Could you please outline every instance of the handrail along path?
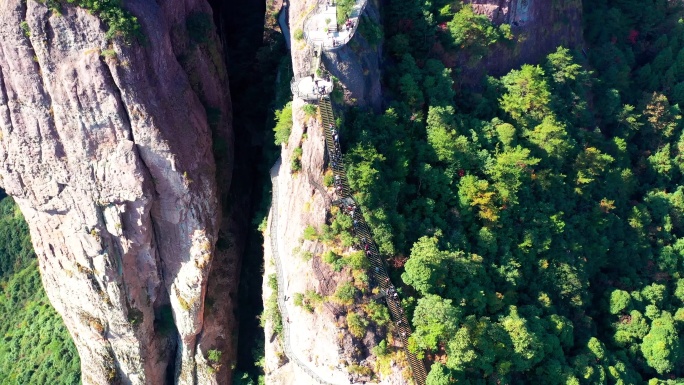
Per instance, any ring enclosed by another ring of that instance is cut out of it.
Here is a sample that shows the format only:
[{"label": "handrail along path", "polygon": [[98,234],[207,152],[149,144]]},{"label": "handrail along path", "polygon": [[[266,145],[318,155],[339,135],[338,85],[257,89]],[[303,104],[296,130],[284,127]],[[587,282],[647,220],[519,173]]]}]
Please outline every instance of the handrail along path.
[{"label": "handrail along path", "polygon": [[[414,380],[419,385],[425,385],[427,374],[423,361],[418,359],[408,348],[408,339],[412,333],[395,289],[388,276],[386,267],[372,238],[371,233],[359,206],[355,205],[354,217],[356,221],[355,230],[359,244],[368,244],[368,258],[371,264],[370,275],[373,280],[385,293],[390,293],[385,298],[393,320],[399,332],[398,337],[401,341],[413,373]],[[331,103],[329,98],[322,98],[319,102],[319,110],[325,134],[327,151],[333,161],[333,172],[337,182],[341,187],[340,198],[352,198],[339,146],[334,139],[331,128],[336,127]]]},{"label": "handrail along path", "polygon": [[[412,371],[414,382],[418,385],[425,385],[427,374],[424,362],[408,349],[408,340],[412,333],[395,288],[390,281],[385,264],[374,241],[369,227],[366,222],[358,204],[354,203],[353,213],[355,235],[362,248],[366,248],[367,257],[371,264],[369,271],[372,283],[381,289],[398,333],[397,337],[401,342]],[[312,74],[298,74],[291,83],[291,88],[294,95],[306,100],[318,100],[318,109],[320,120],[324,128],[326,148],[330,159],[337,189],[338,201],[353,201],[353,197],[347,178],[338,141],[334,139],[332,130],[336,128],[333,109],[329,96],[333,89],[325,89],[323,94],[303,94],[297,86],[298,81]],[[340,48],[350,41],[358,27],[361,15],[364,11],[368,0],[357,0],[350,16],[352,20],[351,26],[341,40],[313,37],[312,25],[315,21],[314,17],[328,11],[328,0],[319,0],[316,5],[305,17],[303,23],[304,36],[308,45],[314,47],[317,65],[311,70],[314,75],[318,69],[323,51],[332,51]],[[289,320],[284,298],[284,279],[282,265],[278,254],[277,235],[278,200],[277,182],[272,175],[273,191],[272,209],[273,215],[270,228],[272,253],[276,264],[278,284],[278,304],[283,318]],[[334,385],[321,378],[294,354],[290,345],[290,337],[289,322],[283,324],[283,342],[285,354],[316,381],[322,384]],[[330,204],[330,199],[322,186],[315,184],[316,189],[323,194],[327,204]],[[309,181],[313,183],[313,177],[308,173]]]},{"label": "handrail along path", "polygon": [[271,252],[276,268],[276,276],[278,285],[277,302],[283,321],[283,346],[284,354],[300,368],[308,374],[313,379],[320,384],[329,385],[338,385],[322,378],[316,373],[294,353],[291,346],[290,339],[289,316],[285,302],[285,294],[284,290],[285,284],[282,263],[279,252],[278,243],[278,186],[276,176],[271,176],[272,186],[272,198],[271,209],[273,213],[269,229],[271,242]]}]

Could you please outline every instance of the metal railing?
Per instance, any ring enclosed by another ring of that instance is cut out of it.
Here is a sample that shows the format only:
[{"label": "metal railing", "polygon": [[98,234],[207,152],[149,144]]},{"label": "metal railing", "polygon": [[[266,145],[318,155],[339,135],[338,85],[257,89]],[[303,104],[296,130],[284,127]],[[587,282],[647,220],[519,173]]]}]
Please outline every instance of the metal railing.
[{"label": "metal railing", "polygon": [[314,101],[319,99],[323,96],[329,95],[333,90],[333,86],[325,87],[323,92],[314,92],[315,88],[312,88],[312,92],[307,92],[300,90],[298,83],[302,79],[295,81],[293,77],[293,81],[291,83],[291,90],[292,94],[304,100],[310,101]]},{"label": "metal railing", "polygon": [[289,316],[285,302],[285,297],[284,288],[285,286],[282,262],[279,255],[277,230],[278,228],[278,187],[276,178],[272,176],[272,209],[273,213],[269,229],[271,241],[271,250],[274,262],[276,266],[276,274],[278,286],[277,301],[283,323],[283,346],[284,354],[302,370],[314,380],[320,384],[329,385],[339,385],[323,379],[316,373],[304,362],[297,357],[292,349],[290,341],[290,337]]},{"label": "metal railing", "polygon": [[[323,93],[319,92],[317,88],[312,88],[312,92],[302,91],[299,86],[299,82],[308,77],[312,77],[314,71],[319,71],[319,69],[315,69],[309,72],[303,72],[296,75],[292,78],[290,86],[292,94],[302,99],[310,101],[316,101],[320,98],[324,96],[329,95],[334,90],[334,84],[331,80],[330,86],[324,87]],[[330,77],[330,74],[326,70],[321,70],[321,76],[326,76]]]},{"label": "metal railing", "polygon": [[[397,338],[401,341],[412,371],[413,377],[417,385],[425,385],[427,374],[425,366],[408,348],[408,342],[411,332],[397,293],[389,278],[385,264],[372,238],[371,232],[358,205],[354,205],[352,213],[355,236],[362,248],[365,248],[370,264],[370,276],[373,286],[379,287],[383,293],[393,321],[398,331]],[[339,142],[333,138],[332,130],[336,126],[332,107],[329,97],[315,92],[302,92],[297,85],[304,76],[298,76],[291,81],[291,90],[293,94],[307,100],[318,99],[320,118],[324,128],[326,147],[333,168],[335,188],[341,198],[353,199],[344,168]],[[307,44],[314,47],[320,59],[323,50],[330,51],[340,48],[348,43],[354,35],[360,23],[360,18],[367,5],[367,0],[357,0],[349,19],[357,18],[349,32],[342,40],[326,39],[315,39],[311,36],[312,24],[314,16],[323,12],[328,0],[319,0],[315,7],[305,16],[303,23],[303,32]],[[270,228],[272,253],[276,262],[278,282],[278,303],[283,317],[289,319],[282,292],[283,278],[282,266],[278,255],[277,240],[277,185],[273,179],[273,207],[274,213]],[[289,334],[289,325],[283,324],[283,342],[285,354],[319,383],[328,384],[294,355],[290,347]],[[313,184],[318,189],[322,189],[321,185]],[[329,309],[334,314],[336,309]],[[309,174],[310,183],[313,180]],[[310,72],[305,76],[311,76]]]},{"label": "metal railing", "polygon": [[[386,301],[393,320],[399,333],[397,337],[401,340],[413,373],[413,377],[417,385],[425,385],[427,374],[424,363],[415,356],[408,348],[408,342],[411,332],[397,293],[389,278],[385,264],[373,240],[370,229],[365,220],[359,205],[355,204],[351,215],[355,220],[354,229],[356,237],[361,247],[366,249],[367,255],[371,264],[370,277],[373,283],[387,294]],[[329,98],[322,98],[319,102],[319,111],[325,134],[326,146],[331,162],[334,175],[336,188],[340,197],[337,201],[347,201],[353,198],[349,187],[338,141],[333,138],[332,128],[336,127],[331,103]]]},{"label": "metal railing", "polygon": [[[324,51],[331,51],[339,49],[348,43],[354,35],[359,25],[361,15],[362,15],[367,5],[367,0],[357,0],[352,12],[349,17],[350,19],[355,17],[359,18],[347,36],[343,39],[336,42],[337,44],[331,39],[315,39],[311,37],[310,31],[314,16],[323,12],[326,8],[327,0],[319,0],[315,7],[305,16],[303,24],[303,32],[307,44],[314,46],[319,43]],[[337,20],[332,20],[332,22],[337,23]]]}]

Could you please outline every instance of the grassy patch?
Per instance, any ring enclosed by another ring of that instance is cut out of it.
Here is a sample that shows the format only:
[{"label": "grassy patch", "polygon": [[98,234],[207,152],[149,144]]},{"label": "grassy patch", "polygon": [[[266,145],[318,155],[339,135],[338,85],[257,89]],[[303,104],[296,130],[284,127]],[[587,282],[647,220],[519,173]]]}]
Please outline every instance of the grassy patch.
[{"label": "grassy patch", "polygon": [[294,173],[301,171],[302,167],[301,159],[302,159],[303,150],[301,146],[297,147],[293,151],[291,159],[291,172]]},{"label": "grassy patch", "polygon": [[22,29],[23,33],[27,38],[31,36],[31,33],[30,28],[27,22],[26,21],[22,21],[20,24],[20,28]]},{"label": "grassy patch", "polygon": [[317,111],[317,107],[315,105],[311,104],[306,104],[302,109],[307,117],[313,117],[315,116]]},{"label": "grassy patch", "polygon": [[304,38],[304,33],[302,29],[300,28],[299,28],[294,31],[294,36],[295,40],[300,41],[302,41]]},{"label": "grassy patch", "polygon": [[101,56],[105,58],[116,58],[117,56],[117,54],[115,50],[113,49],[106,49],[101,51]]},{"label": "grassy patch", "polygon": [[352,335],[358,338],[363,338],[364,335],[365,337],[366,329],[369,325],[369,321],[363,317],[363,316],[353,312],[347,314],[346,322],[349,330]]},{"label": "grassy patch", "polygon": [[324,298],[314,290],[308,290],[304,293],[295,293],[293,299],[295,305],[304,308],[307,312],[312,313],[314,312],[315,308],[321,304]]},{"label": "grassy patch", "polygon": [[340,285],[333,296],[333,301],[342,305],[351,305],[353,302],[358,291],[353,284],[348,282]]},{"label": "grassy patch", "polygon": [[305,240],[314,241],[312,240],[316,240],[320,237],[319,236],[318,232],[314,226],[310,225],[304,229],[304,231],[302,237]]}]

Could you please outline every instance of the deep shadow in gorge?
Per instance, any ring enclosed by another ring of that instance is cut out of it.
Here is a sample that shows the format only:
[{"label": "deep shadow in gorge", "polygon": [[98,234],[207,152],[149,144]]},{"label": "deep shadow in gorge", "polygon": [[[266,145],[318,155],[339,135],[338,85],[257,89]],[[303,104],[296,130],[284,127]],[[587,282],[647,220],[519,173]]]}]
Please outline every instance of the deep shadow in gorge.
[{"label": "deep shadow in gorge", "polygon": [[232,216],[248,226],[243,234],[245,244],[240,273],[240,281],[236,309],[239,322],[238,335],[238,350],[235,370],[239,377],[246,372],[255,382],[261,369],[254,364],[263,353],[263,331],[260,327],[258,317],[263,311],[261,284],[263,271],[263,237],[257,226],[270,202],[270,182],[268,178],[268,170],[276,153],[271,136],[268,116],[272,116],[272,102],[275,96],[275,85],[277,69],[282,57],[286,55],[285,45],[279,33],[264,27],[266,4],[264,0],[209,0],[214,12],[214,17],[226,54],[226,65],[228,69],[233,110],[233,128],[235,136],[235,160],[229,201],[233,202]]}]

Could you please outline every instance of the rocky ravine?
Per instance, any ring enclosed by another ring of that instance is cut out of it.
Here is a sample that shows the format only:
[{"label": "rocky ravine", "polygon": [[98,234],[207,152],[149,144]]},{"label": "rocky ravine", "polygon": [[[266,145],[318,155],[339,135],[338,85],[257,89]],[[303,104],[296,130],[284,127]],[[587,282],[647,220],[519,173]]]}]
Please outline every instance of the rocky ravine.
[{"label": "rocky ravine", "polygon": [[[199,45],[190,40],[185,26],[188,15],[206,15],[210,21],[211,10],[205,0],[128,0],[125,7],[140,20],[146,43],[128,46],[106,39],[106,26],[89,11],[63,3],[60,14],[35,1],[7,0],[0,3],[0,185],[15,198],[29,225],[47,294],[58,312],[62,315],[81,356],[84,384],[160,384],[175,380],[180,384],[227,383],[229,375],[219,382],[216,369],[230,357],[234,343],[226,325],[209,325],[205,316],[204,299],[220,224],[219,196],[228,188],[229,176],[218,189],[211,137],[221,138],[228,153],[232,152],[228,87],[218,42],[213,30],[206,30],[209,42]],[[216,348],[225,352],[220,362],[207,362],[207,350]],[[209,127],[205,106],[220,112]],[[211,329],[211,339],[203,338],[206,329]],[[220,297],[227,309],[232,300]],[[222,346],[216,346],[217,336],[222,338]]]}]

